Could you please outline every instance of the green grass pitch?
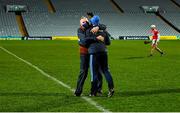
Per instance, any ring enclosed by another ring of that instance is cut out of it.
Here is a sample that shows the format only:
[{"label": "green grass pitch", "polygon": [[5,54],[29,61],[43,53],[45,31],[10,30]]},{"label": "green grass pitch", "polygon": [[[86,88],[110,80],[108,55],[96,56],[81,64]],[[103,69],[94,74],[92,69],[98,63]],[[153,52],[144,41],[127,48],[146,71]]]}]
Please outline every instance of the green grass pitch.
[{"label": "green grass pitch", "polygon": [[[116,41],[112,41],[111,47],[108,47],[109,61],[110,70],[112,74],[115,84],[115,95],[111,98],[107,98],[107,84],[105,79],[103,83],[103,97],[89,97],[105,108],[113,112],[134,111],[152,111],[156,112],[165,111],[169,112],[172,111],[176,111],[180,112],[180,41],[161,41],[159,46],[163,49],[166,54],[162,58],[157,51],[153,57],[147,57],[150,49],[150,45],[144,45],[142,41]],[[0,50],[0,111],[31,111],[29,112],[38,111],[53,111],[70,112],[74,111],[78,112],[81,111],[94,112],[99,110],[79,97],[75,97],[71,91],[44,76],[39,72],[16,58],[8,54],[1,49]],[[37,66],[52,76],[74,88],[76,87],[76,82],[79,72],[79,51],[77,41],[0,41],[0,45],[13,53]],[[88,96],[90,89],[90,76],[89,74],[85,84],[83,94]]]}]

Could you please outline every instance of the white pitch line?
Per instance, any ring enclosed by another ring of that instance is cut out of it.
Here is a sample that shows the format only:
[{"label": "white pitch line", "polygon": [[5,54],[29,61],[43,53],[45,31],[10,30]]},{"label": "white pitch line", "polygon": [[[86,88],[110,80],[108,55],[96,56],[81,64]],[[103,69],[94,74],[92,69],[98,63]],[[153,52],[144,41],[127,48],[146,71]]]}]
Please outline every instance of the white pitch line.
[{"label": "white pitch line", "polygon": [[[45,72],[41,69],[29,62],[21,58],[15,54],[11,52],[3,47],[0,46],[0,50],[1,49],[5,52],[13,56],[26,64],[40,72],[41,74],[56,82],[66,88],[73,92],[76,90],[72,88],[68,85],[59,80]],[[110,111],[106,109],[90,98],[85,96],[81,96],[81,98],[85,100],[87,102],[95,107],[102,112],[110,112]]]}]

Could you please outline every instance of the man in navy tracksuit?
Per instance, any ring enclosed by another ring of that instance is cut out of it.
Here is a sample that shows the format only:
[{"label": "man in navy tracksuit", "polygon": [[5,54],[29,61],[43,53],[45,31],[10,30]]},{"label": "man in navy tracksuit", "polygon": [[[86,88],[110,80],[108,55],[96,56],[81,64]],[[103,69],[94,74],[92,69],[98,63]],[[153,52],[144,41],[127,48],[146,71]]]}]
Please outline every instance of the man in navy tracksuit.
[{"label": "man in navy tracksuit", "polygon": [[[107,83],[108,81],[108,86],[109,90],[108,97],[111,97],[114,93],[114,85],[112,77],[108,67],[108,61],[107,50],[106,45],[110,44],[110,40],[107,34],[104,32],[102,31],[101,33],[100,31],[95,34],[94,35],[91,31],[92,27],[88,27],[88,25],[83,25],[86,26],[86,38],[80,38],[79,43],[80,43],[85,46],[88,47],[88,51],[90,55],[90,60],[91,78],[91,92],[90,96],[96,96],[96,95],[98,91],[98,75],[99,69],[102,70],[102,71],[105,76]],[[91,24],[95,26],[99,25],[99,18],[98,16],[94,16],[91,20]]]},{"label": "man in navy tracksuit", "polygon": [[[76,88],[75,93],[76,96],[80,96],[82,92],[84,83],[87,77],[89,65],[89,58],[90,56],[88,52],[88,47],[85,47],[88,45],[81,43],[79,43],[80,47],[80,72],[78,77],[77,84]],[[82,24],[87,22],[87,18],[83,18],[85,17],[81,18],[80,23],[80,28],[78,28],[78,37],[81,41],[83,38],[87,38],[86,33],[86,28],[82,26]],[[101,96],[102,92],[102,76],[99,70],[98,75],[98,87],[97,85],[98,94],[100,94]],[[97,32],[100,28],[100,30],[105,30],[106,28],[106,26],[102,25],[100,25],[94,29],[93,30]]]},{"label": "man in navy tracksuit", "polygon": [[[86,13],[89,19],[93,18],[94,14],[92,12],[88,12]],[[106,32],[109,38],[113,40],[114,40],[114,36],[113,38],[110,33],[105,30],[104,32]]]}]

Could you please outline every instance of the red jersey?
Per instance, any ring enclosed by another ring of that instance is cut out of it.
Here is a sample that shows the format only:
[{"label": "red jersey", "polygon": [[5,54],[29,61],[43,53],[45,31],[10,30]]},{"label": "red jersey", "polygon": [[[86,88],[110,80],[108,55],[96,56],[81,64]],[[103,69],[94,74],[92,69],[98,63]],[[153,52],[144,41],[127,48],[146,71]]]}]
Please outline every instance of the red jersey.
[{"label": "red jersey", "polygon": [[81,55],[88,54],[88,49],[86,47],[80,46],[80,53]]},{"label": "red jersey", "polygon": [[153,34],[152,39],[153,39],[157,40],[159,36],[159,31],[156,29],[154,29],[150,32]]}]

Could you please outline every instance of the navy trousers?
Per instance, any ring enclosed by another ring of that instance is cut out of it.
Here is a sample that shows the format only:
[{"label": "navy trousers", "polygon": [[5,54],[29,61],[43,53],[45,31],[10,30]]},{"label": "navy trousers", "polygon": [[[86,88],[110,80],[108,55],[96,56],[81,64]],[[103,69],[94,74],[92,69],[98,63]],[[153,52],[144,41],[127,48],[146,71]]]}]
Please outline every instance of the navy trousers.
[{"label": "navy trousers", "polygon": [[[90,55],[88,54],[82,54],[84,55],[80,55],[80,70],[77,82],[76,91],[75,89],[75,94],[81,95],[79,94],[81,94],[83,90],[83,86],[88,74],[89,63],[89,59]],[[97,90],[100,91],[102,90],[102,76],[99,70],[98,72],[98,80],[99,82],[97,84]]]},{"label": "navy trousers", "polygon": [[91,94],[96,94],[97,92],[98,86],[98,82],[99,82],[98,77],[99,75],[98,76],[99,69],[103,71],[102,72],[104,75],[108,84],[108,88],[111,89],[115,88],[114,87],[114,85],[112,77],[108,67],[108,57],[106,52],[102,52],[104,53],[100,53],[92,54],[90,56],[90,62],[91,78]]}]

